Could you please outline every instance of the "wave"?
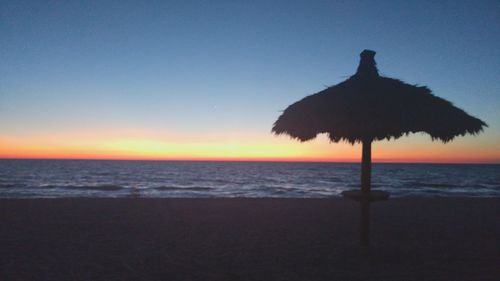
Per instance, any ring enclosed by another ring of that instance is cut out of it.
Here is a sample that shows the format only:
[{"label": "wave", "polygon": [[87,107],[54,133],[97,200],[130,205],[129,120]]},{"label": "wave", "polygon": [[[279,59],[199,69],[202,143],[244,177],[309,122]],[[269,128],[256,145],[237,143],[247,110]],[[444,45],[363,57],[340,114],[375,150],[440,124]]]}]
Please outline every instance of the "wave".
[{"label": "wave", "polygon": [[494,191],[494,190],[498,190],[500,189],[500,185],[481,184],[474,184],[469,187],[476,189],[474,190],[481,189],[486,189]]},{"label": "wave", "polygon": [[459,185],[444,183],[435,183],[417,182],[406,183],[410,186],[422,187],[426,187],[443,188],[449,188],[462,187]]},{"label": "wave", "polygon": [[267,191],[270,192],[273,194],[279,195],[282,194],[305,194],[308,192],[306,191],[301,190],[294,188],[274,188]]},{"label": "wave", "polygon": [[207,187],[189,187],[171,186],[161,186],[154,188],[154,189],[162,191],[207,191],[212,190],[215,188]]},{"label": "wave", "polygon": [[118,185],[108,184],[104,184],[100,185],[74,185],[54,186],[41,186],[44,188],[56,188],[74,190],[86,190],[107,191],[115,191],[123,189],[124,187]]},{"label": "wave", "polygon": [[22,185],[15,184],[9,183],[0,183],[0,188],[8,188],[17,187],[21,187]]},{"label": "wave", "polygon": [[[361,184],[357,183],[359,184],[350,184],[344,185],[347,187],[352,187],[361,188]],[[371,184],[372,189],[373,188],[382,187],[382,185],[380,184]]]}]

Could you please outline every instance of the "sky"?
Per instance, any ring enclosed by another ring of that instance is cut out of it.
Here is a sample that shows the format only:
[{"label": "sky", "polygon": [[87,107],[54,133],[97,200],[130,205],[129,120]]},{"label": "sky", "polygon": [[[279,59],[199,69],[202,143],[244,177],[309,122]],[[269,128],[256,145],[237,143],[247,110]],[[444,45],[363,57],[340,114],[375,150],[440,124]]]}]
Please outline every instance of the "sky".
[{"label": "sky", "polygon": [[457,162],[500,163],[500,5],[497,1],[87,1],[1,1],[0,6],[0,158],[160,159],[195,160],[349,161],[360,161],[360,145],[331,144],[323,134],[308,143],[300,143],[285,136],[271,135],[272,124],[289,104],[343,81],[355,72],[362,49],[375,49],[379,71],[382,75],[401,79],[408,83],[429,86],[434,94],[448,100],[489,125],[481,135],[460,137],[451,143],[432,142],[427,134],[415,134],[395,140],[374,142],[373,159],[380,162]]}]

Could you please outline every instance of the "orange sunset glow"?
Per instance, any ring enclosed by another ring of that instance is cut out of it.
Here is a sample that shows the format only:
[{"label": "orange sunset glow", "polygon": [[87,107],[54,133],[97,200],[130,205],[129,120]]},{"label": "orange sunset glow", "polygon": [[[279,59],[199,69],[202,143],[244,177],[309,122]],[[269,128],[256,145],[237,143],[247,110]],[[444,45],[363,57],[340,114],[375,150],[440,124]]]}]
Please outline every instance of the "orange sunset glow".
[{"label": "orange sunset glow", "polygon": [[[238,134],[220,134],[211,136],[175,135],[163,135],[139,130],[122,132],[85,132],[50,135],[34,135],[18,137],[0,136],[0,158],[69,159],[161,160],[203,160],[226,161],[291,161],[320,162],[359,162],[361,150],[360,145],[352,145],[345,143],[331,143],[323,134],[313,141],[302,143],[283,136]],[[375,162],[425,162],[448,163],[498,163],[500,158],[500,152],[487,148],[496,145],[485,143],[481,146],[468,147],[470,142],[475,142],[474,138],[458,139],[446,145],[436,141],[432,142],[427,136],[415,135],[397,140],[375,142],[373,156]]]}]

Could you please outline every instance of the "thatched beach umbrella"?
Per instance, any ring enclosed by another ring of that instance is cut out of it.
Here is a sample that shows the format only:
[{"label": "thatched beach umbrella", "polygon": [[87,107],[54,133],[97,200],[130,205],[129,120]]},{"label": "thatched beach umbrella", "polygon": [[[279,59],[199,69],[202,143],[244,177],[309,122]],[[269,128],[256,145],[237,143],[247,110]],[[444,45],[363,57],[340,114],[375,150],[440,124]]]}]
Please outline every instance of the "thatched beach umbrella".
[{"label": "thatched beach umbrella", "polygon": [[308,96],[286,108],[283,113],[274,124],[272,131],[276,134],[286,134],[303,142],[313,139],[320,133],[326,133],[332,142],[346,141],[352,144],[357,143],[362,143],[361,197],[370,198],[371,180],[371,145],[373,141],[396,138],[412,133],[421,132],[428,133],[432,139],[440,140],[446,143],[452,140],[457,136],[462,136],[468,133],[473,135],[482,131],[486,123],[479,119],[469,115],[449,102],[432,94],[430,89],[424,86],[410,85],[399,80],[385,77],[379,75],[374,58],[376,52],[369,50],[364,50],[360,55],[361,59],[356,73],[346,80],[315,94]]},{"label": "thatched beach umbrella", "polygon": [[462,136],[468,133],[473,135],[481,132],[486,125],[482,120],[471,116],[444,99],[434,96],[428,87],[407,84],[399,80],[380,76],[374,59],[375,51],[365,50],[360,54],[361,59],[356,73],[346,80],[315,94],[306,97],[288,107],[274,124],[272,131],[276,134],[286,134],[303,142],[313,139],[320,133],[326,133],[332,142],[346,141],[352,144],[357,143],[362,143],[361,187],[361,191],[348,191],[343,193],[344,196],[360,201],[360,241],[362,246],[369,246],[370,201],[383,200],[389,197],[388,193],[379,191],[371,192],[371,145],[373,141],[388,139],[395,139],[411,133],[422,132],[428,133],[432,139],[440,140],[446,143],[452,140],[457,136]]}]

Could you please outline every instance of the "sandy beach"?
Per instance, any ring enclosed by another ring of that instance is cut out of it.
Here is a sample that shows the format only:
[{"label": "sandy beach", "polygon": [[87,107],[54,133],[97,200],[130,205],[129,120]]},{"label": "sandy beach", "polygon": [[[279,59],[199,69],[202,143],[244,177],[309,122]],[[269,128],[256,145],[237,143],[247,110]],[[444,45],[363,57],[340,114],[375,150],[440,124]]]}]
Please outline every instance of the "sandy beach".
[{"label": "sandy beach", "polygon": [[499,241],[500,233],[500,199],[446,198],[421,198],[393,199],[372,204],[371,245],[368,251],[361,249],[358,243],[359,205],[351,200],[337,199],[18,199],[0,200],[0,280],[498,280],[500,259]]}]

